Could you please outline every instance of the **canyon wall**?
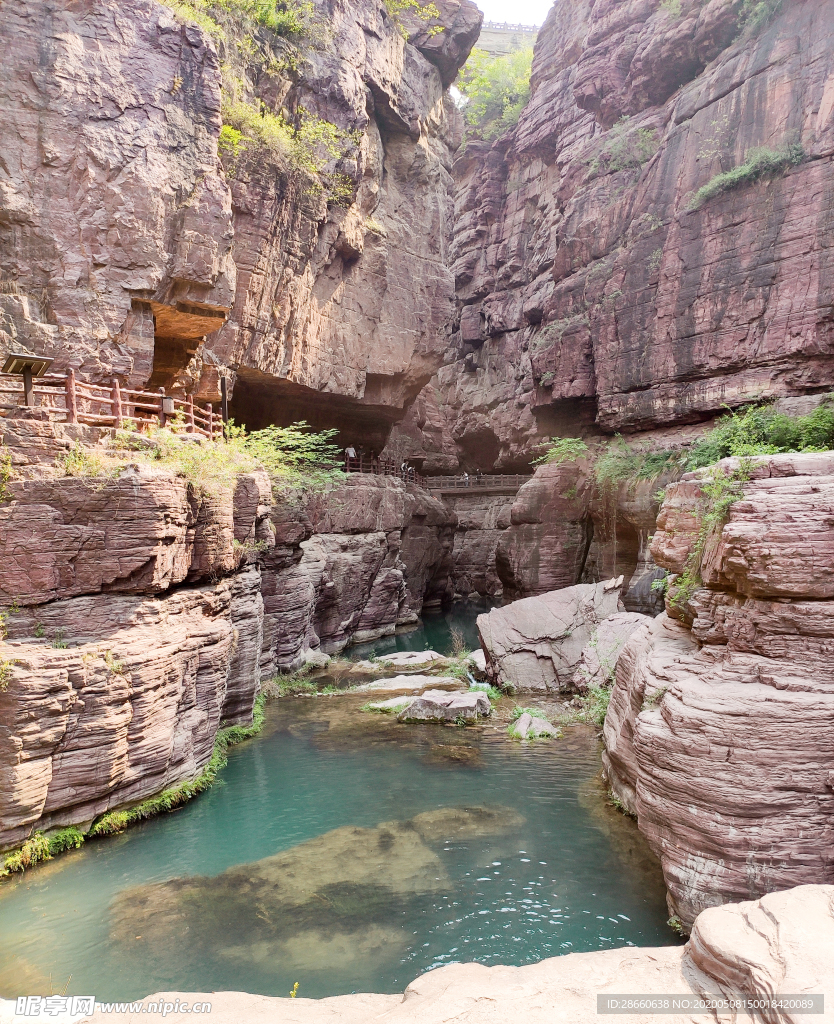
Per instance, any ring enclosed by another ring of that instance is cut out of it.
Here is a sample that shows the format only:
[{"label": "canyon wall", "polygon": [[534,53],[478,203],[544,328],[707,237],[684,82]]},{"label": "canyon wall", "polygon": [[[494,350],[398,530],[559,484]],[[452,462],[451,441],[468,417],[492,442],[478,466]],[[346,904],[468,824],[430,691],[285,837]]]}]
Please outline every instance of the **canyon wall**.
[{"label": "canyon wall", "polygon": [[[679,12],[657,0],[583,0],[554,4],[536,44],[531,99],[515,128],[493,143],[470,141],[456,160],[457,195],[453,257],[459,312],[446,361],[424,393],[423,407],[440,410],[418,434],[412,416],[404,422],[402,442],[431,462],[510,471],[527,466],[534,444],[544,436],[646,431],[663,425],[693,422],[753,399],[823,390],[831,385],[834,287],[830,191],[834,185],[834,7],[829,0],[785,0],[770,23],[745,27],[739,0],[682,0]],[[771,173],[739,172],[736,184],[704,198],[698,191],[717,177],[762,157],[762,147],[770,151]]]},{"label": "canyon wall", "polygon": [[[704,489],[710,471],[690,473],[668,488],[651,549],[657,564],[673,573],[666,613],[637,629],[621,653],[604,730],[606,774],[615,794],[636,819],[662,863],[672,912],[688,927],[703,908],[805,883],[834,883],[834,726],[834,680],[830,659],[834,630],[832,554],[834,542],[834,457],[831,453],[757,456],[748,470],[733,459],[719,464],[719,472],[741,474],[727,520],[705,535],[701,525],[713,499]],[[694,582],[686,587],[684,573]]]},{"label": "canyon wall", "polygon": [[0,507],[0,603],[4,605],[0,662],[0,849],[18,845],[37,830],[72,824],[86,827],[104,811],[129,805],[197,776],[210,760],[219,728],[250,721],[261,684],[278,670],[295,668],[353,642],[379,637],[416,622],[424,604],[450,597],[454,516],[427,493],[396,479],[356,476],[329,490],[294,496],[282,491],[274,501],[270,480],[262,470],[200,485],[166,462],[132,461],[126,454],[108,471],[67,477],[55,462],[80,440],[91,458],[115,455],[109,431],[59,425],[23,416],[5,421],[3,441],[16,469]]},{"label": "canyon wall", "polygon": [[[156,0],[56,5],[40,0],[15,7],[0,27],[6,60],[0,91],[0,133],[7,142],[0,187],[0,353],[16,348],[56,357],[56,370],[73,367],[86,378],[192,392],[201,402],[219,400],[219,372],[240,375],[234,413],[251,426],[302,418],[343,429],[346,443],[366,442],[381,449],[389,428],[441,363],[453,309],[454,287],[448,251],[453,216],[452,155],[460,139],[460,119],[447,88],[477,37],[482,16],[471,0],[442,0],[436,34],[421,19],[405,16],[402,33],[381,0],[316,0],[314,27],[293,43],[255,25],[233,29],[222,40]],[[336,199],[276,151],[250,145],[222,165],[217,147],[226,106],[240,99],[242,89],[254,111],[286,116],[293,124],[309,114],[331,125],[342,142],[325,169],[344,186]],[[237,46],[245,32],[246,65],[237,67]]]}]

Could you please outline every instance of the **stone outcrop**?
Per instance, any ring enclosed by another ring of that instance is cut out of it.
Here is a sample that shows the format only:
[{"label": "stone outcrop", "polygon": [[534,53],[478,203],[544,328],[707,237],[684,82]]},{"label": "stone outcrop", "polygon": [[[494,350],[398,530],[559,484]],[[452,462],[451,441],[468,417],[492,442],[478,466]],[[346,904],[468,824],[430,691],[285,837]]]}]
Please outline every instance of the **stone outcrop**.
[{"label": "stone outcrop", "polygon": [[154,366],[154,314],[164,309],[180,322],[168,330],[196,338],[215,328],[232,304],[235,288],[231,194],[217,158],[217,140],[221,125],[220,64],[212,39],[195,27],[182,25],[167,6],[154,0],[133,0],[129,7],[104,0],[78,7],[35,0],[10,11],[0,29],[5,58],[0,97],[1,136],[8,141],[0,200],[0,273],[2,280],[0,343],[4,351],[21,349],[56,357],[57,367],[73,366],[94,379],[114,374],[135,384],[148,382]]},{"label": "stone outcrop", "polygon": [[668,489],[651,549],[658,564],[675,573],[699,571],[693,557],[710,500],[701,486],[709,474],[742,474],[726,523],[707,535],[700,562],[701,585],[682,606],[675,604],[675,576],[670,586],[669,612],[636,631],[621,653],[605,729],[607,774],[614,792],[632,812],[662,863],[672,911],[688,926],[703,908],[805,883],[834,881],[834,864],[829,853],[834,836],[834,787],[830,768],[834,760],[834,681],[830,660],[834,618],[829,552],[832,542],[834,457],[826,453],[759,457],[748,467],[730,459],[711,470],[688,474]]},{"label": "stone outcrop", "polygon": [[[572,953],[522,967],[451,964],[426,973],[410,984],[403,995],[352,994],[319,1000],[276,998],[235,993],[212,993],[212,1018],[219,1024],[234,1024],[243,1019],[254,1024],[362,1024],[371,1020],[396,1024],[440,1024],[454,1018],[473,1024],[493,1024],[510,1019],[527,1024],[548,1024],[554,1020],[597,1022],[597,996],[630,994],[712,996],[743,994],[751,999],[771,998],[777,994],[829,993],[834,979],[834,886],[811,885],[765,896],[761,900],[705,910],[696,921],[689,943],[679,946]],[[762,1017],[770,1023],[798,1024],[807,1018],[801,1010],[785,1009]],[[672,1024],[690,1024],[707,1019],[705,1014],[682,1011],[663,1015]],[[161,1011],[126,1014],[127,1024],[163,1019]],[[646,1020],[646,1013],[617,1014],[622,1024],[636,1024]],[[185,1024],[194,1015],[167,1010],[165,1020]],[[173,1003],[177,995],[168,993],[148,998]],[[95,1024],[108,1018],[100,1013],[89,1019]],[[738,1020],[762,1019],[740,1014]],[[190,1003],[197,997],[182,997]]]},{"label": "stone outcrop", "polygon": [[[67,477],[52,463],[56,452],[66,452],[74,430],[40,420],[31,436],[13,420],[3,437],[19,476],[10,482],[0,510],[0,598],[4,606],[0,719],[0,847],[8,849],[38,831],[68,824],[86,825],[103,812],[138,801],[198,775],[211,758],[218,728],[251,722],[254,702],[264,678],[357,640],[384,635],[416,620],[424,602],[449,593],[454,516],[424,491],[395,479],[354,476],[335,489],[274,501],[268,474],[258,471],[202,484],[185,478],[168,462],[115,462],[107,475]],[[100,445],[86,449],[92,461],[106,450]]]},{"label": "stone outcrop", "polygon": [[33,640],[28,611],[12,616],[4,657],[15,660],[8,684],[0,694],[0,843],[5,848],[26,840],[35,826],[41,830],[68,824],[89,823],[104,811],[140,800],[196,776],[209,761],[219,725],[251,720],[253,702],[258,689],[262,605],[257,570],[249,570],[231,582],[182,589],[160,597],[99,595],[55,601],[35,610],[43,640]]},{"label": "stone outcrop", "polygon": [[[0,95],[2,136],[16,141],[0,193],[0,351],[22,348],[55,357],[55,368],[75,367],[84,377],[187,391],[203,401],[219,401],[219,371],[238,381],[234,413],[250,426],[299,419],[344,428],[346,444],[364,441],[381,449],[391,426],[441,363],[453,310],[454,285],[449,256],[453,208],[452,157],[460,138],[461,118],[447,90],[478,34],[482,17],[472,0],[442,2],[437,32],[418,18],[406,16],[407,40],[379,0],[315,0],[314,29],[294,44],[252,23],[235,27],[233,14],[221,15],[230,37],[220,49],[206,30],[158,0],[139,0],[129,6],[102,0],[77,8],[37,1],[18,8],[0,29],[7,60]],[[335,202],[285,155],[251,145],[234,158],[217,155],[224,105],[237,101],[242,87],[254,105],[297,122],[303,111],[336,127],[342,152],[325,169],[343,188]],[[249,35],[244,66],[236,65],[236,45]]]},{"label": "stone outcrop", "polygon": [[277,544],[264,558],[265,640],[264,672],[299,667],[307,650],[321,649],[328,653],[340,652],[347,644],[392,634],[398,626],[415,624],[425,601],[438,603],[450,593],[454,515],[439,502],[418,488],[397,479],[354,474],[335,490],[312,496],[305,508],[277,505],[273,515]]},{"label": "stone outcrop", "polygon": [[[734,0],[682,0],[679,10],[658,0],[582,1],[554,5],[538,38],[533,68],[532,97],[515,128],[493,143],[470,142],[456,160],[457,196],[453,258],[460,317],[448,361],[423,393],[437,410],[422,446],[432,461],[511,471],[526,464],[543,435],[580,435],[594,429],[630,432],[707,418],[724,408],[766,396],[799,395],[831,386],[832,235],[825,195],[833,180],[834,127],[831,0],[783,3],[772,20],[759,29],[741,25],[745,9]],[[769,149],[777,162],[773,173],[741,175],[742,182],[701,202],[697,190],[756,156],[758,146]]]},{"label": "stone outcrop", "polygon": [[531,598],[521,600],[478,617],[477,624],[482,646],[486,656],[487,675],[496,686],[508,686],[520,691],[568,691],[572,688],[583,650],[592,638],[596,626],[605,619],[623,610],[620,598],[622,578],[598,584],[583,584]]},{"label": "stone outcrop", "polygon": [[572,586],[581,579],[593,531],[587,508],[591,485],[585,463],[570,462],[559,465],[545,465],[539,468],[531,480],[521,487],[512,506],[509,527],[499,540],[496,553],[496,569],[509,595],[526,597]]},{"label": "stone outcrop", "polygon": [[486,694],[481,691],[456,693],[435,689],[431,689],[410,700],[407,706],[398,713],[398,720],[405,722],[453,722],[459,719],[474,721],[483,716],[488,716],[491,710],[490,702]]}]

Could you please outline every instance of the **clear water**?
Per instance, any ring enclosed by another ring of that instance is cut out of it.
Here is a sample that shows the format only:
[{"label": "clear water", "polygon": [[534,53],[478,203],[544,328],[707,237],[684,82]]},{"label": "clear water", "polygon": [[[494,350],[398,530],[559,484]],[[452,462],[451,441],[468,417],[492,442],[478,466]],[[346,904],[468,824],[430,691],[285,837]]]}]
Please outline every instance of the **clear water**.
[{"label": "clear water", "polygon": [[425,612],[417,628],[374,641],[349,647],[343,652],[343,656],[353,660],[367,659],[402,651],[415,651],[432,650],[445,655],[453,652],[454,646],[453,629],[462,635],[468,650],[477,650],[480,646],[476,623],[477,617],[495,606],[495,602],[485,599],[479,602],[467,601],[456,602],[443,612]]},{"label": "clear water", "polygon": [[[272,705],[264,734],[232,751],[221,784],[177,812],[145,823],[116,838],[98,841],[0,887],[0,997],[61,990],[108,999],[134,999],[159,990],[201,991],[234,990],[286,995],[297,980],[301,996],[318,997],[355,991],[400,992],[417,974],[452,961],[523,964],[561,953],[625,946],[672,944],[660,874],[632,823],[606,806],[595,778],[599,768],[597,742],[585,728],[569,729],[562,741],[525,747],[506,741],[503,724],[468,729],[408,726],[361,711],[360,694],[309,699],[287,699]],[[414,816],[455,807],[463,828]],[[496,809],[484,824],[472,808],[485,805]]]}]

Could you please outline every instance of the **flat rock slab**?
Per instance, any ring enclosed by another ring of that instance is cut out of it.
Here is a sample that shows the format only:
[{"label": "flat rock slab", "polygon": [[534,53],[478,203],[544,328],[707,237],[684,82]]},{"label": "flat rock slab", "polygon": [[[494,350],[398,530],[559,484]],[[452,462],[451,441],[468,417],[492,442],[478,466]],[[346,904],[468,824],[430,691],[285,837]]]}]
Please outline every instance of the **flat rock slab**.
[{"label": "flat rock slab", "polygon": [[399,675],[382,679],[356,687],[354,692],[372,692],[402,690],[417,690],[425,687],[452,686],[457,688],[461,686],[461,681],[455,677],[447,676],[430,676],[419,674]]},{"label": "flat rock slab", "polygon": [[386,700],[379,702],[370,703],[367,708],[374,711],[385,712],[401,711],[415,699],[402,694],[402,696],[390,698]]},{"label": "flat rock slab", "polygon": [[378,661],[386,665],[393,665],[397,667],[414,667],[421,666],[444,660],[444,656],[432,650],[424,651],[412,651],[398,652],[388,655],[379,657]]},{"label": "flat rock slab", "polygon": [[402,722],[421,721],[453,721],[459,717],[472,722],[482,715],[487,717],[491,712],[491,705],[485,693],[474,691],[462,693],[451,693],[440,690],[429,690],[413,700],[397,717]]},{"label": "flat rock slab", "polygon": [[539,738],[558,738],[561,734],[557,728],[545,719],[524,712],[508,729],[508,734],[513,738],[524,740]]}]

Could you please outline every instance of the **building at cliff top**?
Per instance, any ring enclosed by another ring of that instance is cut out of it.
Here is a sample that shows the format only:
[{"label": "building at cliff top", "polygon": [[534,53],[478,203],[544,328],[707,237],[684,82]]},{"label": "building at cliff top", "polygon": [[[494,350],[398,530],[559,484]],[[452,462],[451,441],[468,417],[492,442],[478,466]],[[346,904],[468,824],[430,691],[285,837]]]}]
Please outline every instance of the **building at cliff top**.
[{"label": "building at cliff top", "polygon": [[534,45],[539,32],[539,26],[532,26],[512,23],[484,22],[476,47],[494,56],[499,57]]}]

